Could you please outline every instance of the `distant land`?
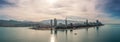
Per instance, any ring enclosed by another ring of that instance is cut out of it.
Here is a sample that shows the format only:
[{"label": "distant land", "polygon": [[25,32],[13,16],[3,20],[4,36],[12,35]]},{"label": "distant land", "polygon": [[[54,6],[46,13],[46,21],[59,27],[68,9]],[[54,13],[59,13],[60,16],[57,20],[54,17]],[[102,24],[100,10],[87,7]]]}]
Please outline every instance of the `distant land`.
[{"label": "distant land", "polygon": [[[50,26],[50,19],[46,20],[40,21],[39,22],[27,21],[23,21],[11,20],[0,20],[0,27],[29,27],[38,25],[45,26]],[[68,20],[68,23],[81,23],[81,24],[85,22],[83,21],[78,21]],[[56,20],[59,21],[58,24],[61,23],[65,24],[64,23],[65,21],[60,19]],[[120,25],[120,24],[113,24],[107,23],[107,25]]]},{"label": "distant land", "polygon": [[0,27],[26,27],[31,26],[37,24],[34,22],[22,21],[10,20],[0,20]]},{"label": "distant land", "polygon": [[[23,21],[11,20],[0,20],[0,27],[27,27],[39,25],[45,26],[48,25],[46,26],[50,25],[50,20],[45,20],[38,22],[27,21]],[[64,20],[57,19],[59,20],[56,21],[60,21],[57,23],[64,23]],[[70,22],[74,23],[75,22],[79,23],[78,22],[78,21],[72,21],[68,20],[68,24]],[[80,22],[82,23],[82,21],[79,21]]]}]

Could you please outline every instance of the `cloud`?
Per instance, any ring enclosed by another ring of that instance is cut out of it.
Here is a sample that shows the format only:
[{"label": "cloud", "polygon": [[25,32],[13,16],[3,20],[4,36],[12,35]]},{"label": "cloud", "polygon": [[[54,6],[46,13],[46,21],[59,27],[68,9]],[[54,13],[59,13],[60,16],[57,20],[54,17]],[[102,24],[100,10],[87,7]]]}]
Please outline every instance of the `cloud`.
[{"label": "cloud", "polygon": [[4,20],[6,16],[8,18],[9,16],[9,19],[22,20],[38,21],[40,21],[46,19],[50,19],[54,18],[63,19],[66,17],[79,17],[89,19],[94,19],[94,20],[98,19],[104,22],[105,21],[112,20],[110,17],[111,15],[104,12],[103,8],[104,4],[106,4],[107,1],[103,2],[105,3],[99,3],[104,1],[92,0],[57,0],[53,3],[47,1],[49,0],[5,0],[6,2],[11,3],[13,4],[11,5],[10,5],[4,8],[0,8],[0,14],[1,12],[0,16],[2,16],[3,13],[5,17],[3,17]]}]

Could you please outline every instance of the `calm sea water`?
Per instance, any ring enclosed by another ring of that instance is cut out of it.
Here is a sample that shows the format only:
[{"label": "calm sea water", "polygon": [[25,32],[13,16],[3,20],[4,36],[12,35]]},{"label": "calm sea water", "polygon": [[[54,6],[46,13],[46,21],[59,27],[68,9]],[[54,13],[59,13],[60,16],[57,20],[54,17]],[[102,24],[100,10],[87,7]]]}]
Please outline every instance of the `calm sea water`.
[{"label": "calm sea water", "polygon": [[70,29],[64,30],[37,30],[29,29],[29,27],[0,27],[0,42],[120,42],[120,25],[104,25],[106,26],[97,27],[85,28],[81,29],[69,30]]}]

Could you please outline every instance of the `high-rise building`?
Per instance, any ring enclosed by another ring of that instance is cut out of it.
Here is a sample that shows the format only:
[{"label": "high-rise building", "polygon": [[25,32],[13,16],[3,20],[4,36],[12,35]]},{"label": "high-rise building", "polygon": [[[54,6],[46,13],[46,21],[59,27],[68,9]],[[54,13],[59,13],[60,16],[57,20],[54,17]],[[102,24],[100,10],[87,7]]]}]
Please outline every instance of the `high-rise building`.
[{"label": "high-rise building", "polygon": [[50,23],[51,27],[53,27],[53,20],[51,18]]},{"label": "high-rise building", "polygon": [[99,25],[103,24],[98,20],[96,20],[96,24]]},{"label": "high-rise building", "polygon": [[66,17],[65,22],[66,28],[68,23],[67,24],[67,19]]},{"label": "high-rise building", "polygon": [[86,25],[88,25],[88,18],[86,21]]},{"label": "high-rise building", "polygon": [[55,17],[54,22],[54,27],[58,26],[57,25],[57,19]]}]

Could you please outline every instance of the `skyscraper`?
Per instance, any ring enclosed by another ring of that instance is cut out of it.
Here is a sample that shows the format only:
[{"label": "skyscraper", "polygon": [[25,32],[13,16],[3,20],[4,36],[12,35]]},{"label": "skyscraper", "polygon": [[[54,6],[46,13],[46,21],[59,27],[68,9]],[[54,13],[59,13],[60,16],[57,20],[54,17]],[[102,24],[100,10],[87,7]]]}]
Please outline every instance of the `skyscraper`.
[{"label": "skyscraper", "polygon": [[58,26],[57,25],[57,20],[58,19],[54,18],[54,27]]}]

